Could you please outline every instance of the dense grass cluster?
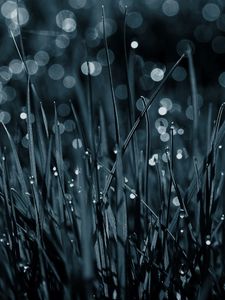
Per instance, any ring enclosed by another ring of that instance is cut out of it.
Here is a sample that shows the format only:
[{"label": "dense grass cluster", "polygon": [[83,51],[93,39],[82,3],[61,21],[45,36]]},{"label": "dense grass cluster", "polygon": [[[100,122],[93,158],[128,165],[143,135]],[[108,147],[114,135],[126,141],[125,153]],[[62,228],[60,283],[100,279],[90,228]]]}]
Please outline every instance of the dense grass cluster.
[{"label": "dense grass cluster", "polygon": [[[224,175],[223,171],[224,159],[221,151],[225,130],[222,105],[213,124],[210,106],[207,124],[199,124],[198,119],[197,90],[191,50],[187,49],[157,86],[149,98],[141,97],[143,110],[136,114],[132,62],[127,56],[126,44],[124,41],[124,52],[125,70],[128,95],[128,112],[126,129],[121,129],[121,112],[118,113],[113,84],[113,76],[109,61],[109,55],[106,34],[104,40],[108,74],[106,81],[110,91],[106,97],[107,105],[102,105],[93,101],[94,87],[87,59],[88,73],[85,92],[86,105],[78,108],[79,92],[69,103],[71,115],[75,123],[74,131],[66,138],[71,145],[73,139],[75,149],[71,150],[60,133],[60,125],[56,102],[52,103],[51,116],[47,112],[44,104],[40,101],[35,83],[27,70],[26,112],[27,116],[25,126],[21,125],[17,131],[8,130],[2,122],[1,135],[7,137],[7,142],[1,145],[0,184],[0,299],[7,299],[160,299],[196,299],[200,300],[213,299],[221,299],[225,298],[224,238],[225,234],[224,221]],[[153,127],[150,113],[153,102],[157,101],[157,96],[168,83],[175,68],[184,60],[188,62],[194,119],[189,125],[192,129],[190,144],[190,156],[188,169],[177,164],[174,152],[174,123],[170,127],[170,141],[167,148],[159,150],[166,155],[166,167],[161,159],[155,159],[154,166],[149,167],[149,159],[153,152],[151,141]],[[22,39],[20,34],[20,43],[13,37],[17,52],[26,69]],[[27,133],[28,149],[23,149],[16,141],[23,133]],[[109,124],[106,115],[111,114],[115,123]],[[199,136],[205,140],[205,147],[199,146]],[[138,129],[141,125],[143,133],[140,138]],[[103,12],[103,30],[105,17]],[[176,205],[171,201],[177,199]],[[31,121],[34,114],[35,122]]]}]

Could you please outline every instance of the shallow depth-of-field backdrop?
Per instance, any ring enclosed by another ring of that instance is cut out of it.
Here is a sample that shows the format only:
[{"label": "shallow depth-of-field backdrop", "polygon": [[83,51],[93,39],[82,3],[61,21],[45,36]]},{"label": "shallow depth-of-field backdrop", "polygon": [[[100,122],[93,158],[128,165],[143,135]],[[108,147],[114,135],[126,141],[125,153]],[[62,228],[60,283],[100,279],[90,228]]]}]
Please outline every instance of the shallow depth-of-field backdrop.
[{"label": "shallow depth-of-field backdrop", "polygon": [[155,299],[200,300],[225,299],[224,233],[224,173],[225,169],[224,148],[225,124],[224,120],[225,62],[225,2],[221,0],[111,0],[106,1],[88,0],[58,0],[38,1],[0,0],[0,299]]}]

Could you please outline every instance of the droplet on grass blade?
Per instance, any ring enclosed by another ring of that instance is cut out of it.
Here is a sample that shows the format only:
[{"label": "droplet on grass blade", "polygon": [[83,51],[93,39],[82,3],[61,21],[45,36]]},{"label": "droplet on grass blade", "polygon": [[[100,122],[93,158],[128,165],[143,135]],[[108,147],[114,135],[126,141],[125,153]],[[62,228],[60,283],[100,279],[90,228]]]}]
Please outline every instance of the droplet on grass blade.
[{"label": "droplet on grass blade", "polygon": [[211,245],[211,239],[210,235],[207,235],[206,238],[205,242],[207,246]]},{"label": "droplet on grass blade", "polygon": [[88,75],[90,74],[92,76],[97,76],[101,73],[102,69],[102,65],[98,62],[96,61],[92,61],[90,62],[84,62],[81,66],[81,70],[83,74],[87,76]]},{"label": "droplet on grass blade", "polygon": [[176,157],[178,160],[182,159],[183,156],[182,153],[177,153]]},{"label": "droplet on grass blade", "polygon": [[136,197],[135,192],[130,193],[130,197],[129,195],[130,199],[134,200]]},{"label": "droplet on grass blade", "polygon": [[180,215],[179,215],[181,219],[184,219],[185,217],[185,211],[182,209],[180,209]]},{"label": "droplet on grass blade", "polygon": [[18,24],[21,26],[26,24],[29,20],[29,13],[25,7],[18,7],[18,9],[16,8],[11,12],[10,17],[10,18],[15,25],[19,25]]},{"label": "droplet on grass blade", "polygon": [[25,120],[27,117],[27,113],[23,112],[20,114],[20,118],[23,120]]},{"label": "droplet on grass blade", "polygon": [[175,206],[180,206],[180,203],[178,197],[176,197],[178,196],[174,197],[172,201]]},{"label": "droplet on grass blade", "polygon": [[132,41],[131,44],[131,48],[133,49],[137,49],[139,44],[138,43],[137,41]]},{"label": "droplet on grass blade", "polygon": [[72,141],[72,145],[74,149],[80,149],[82,147],[82,143],[81,139],[77,138]]},{"label": "droplet on grass blade", "polygon": [[27,59],[29,60],[25,60],[27,61],[25,62],[29,75],[35,75],[37,73],[38,69],[38,65],[36,61],[31,59]]}]

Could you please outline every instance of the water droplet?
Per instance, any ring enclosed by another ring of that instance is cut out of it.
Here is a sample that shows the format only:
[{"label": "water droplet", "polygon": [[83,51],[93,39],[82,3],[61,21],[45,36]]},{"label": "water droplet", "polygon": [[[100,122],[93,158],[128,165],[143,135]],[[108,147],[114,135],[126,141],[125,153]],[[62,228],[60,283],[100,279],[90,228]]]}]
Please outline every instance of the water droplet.
[{"label": "water droplet", "polygon": [[180,203],[178,197],[176,197],[178,196],[174,197],[172,201],[175,206],[180,206]]},{"label": "water droplet", "polygon": [[222,149],[222,145],[219,145],[218,148],[221,149]]},{"label": "water droplet", "polygon": [[182,159],[183,156],[182,153],[177,153],[176,157],[178,160]]},{"label": "water droplet", "polygon": [[131,198],[129,199],[133,199],[132,200],[136,198],[135,191],[132,191],[129,197]]},{"label": "water droplet", "polygon": [[221,221],[225,220],[224,219],[224,214],[222,214],[221,217]]},{"label": "water droplet", "polygon": [[132,41],[131,44],[131,48],[135,49],[138,48],[138,44],[139,45],[137,41]]},{"label": "water droplet", "polygon": [[206,237],[206,241],[205,242],[207,246],[211,245],[211,239],[210,235],[207,235]]},{"label": "water droplet", "polygon": [[56,170],[54,173],[55,178],[56,177],[58,176],[58,172]]},{"label": "water droplet", "polygon": [[163,106],[158,109],[158,113],[161,115],[166,115],[167,113],[167,108]]},{"label": "water droplet", "polygon": [[32,186],[34,183],[34,177],[32,176],[29,177],[30,183]]},{"label": "water droplet", "polygon": [[185,267],[185,266],[186,265],[182,264],[181,265],[179,272],[181,276],[184,276],[185,274],[185,270],[186,272]]},{"label": "water droplet", "polygon": [[180,217],[181,219],[185,218],[185,211],[182,209],[180,209]]},{"label": "water droplet", "polygon": [[113,150],[114,154],[117,154],[118,150],[117,152],[117,149],[115,149]]},{"label": "water droplet", "polygon": [[78,168],[76,168],[74,172],[76,176],[77,174],[77,177],[80,173],[80,169]]},{"label": "water droplet", "polygon": [[181,235],[182,234],[184,233],[184,229],[182,227],[180,230]]}]

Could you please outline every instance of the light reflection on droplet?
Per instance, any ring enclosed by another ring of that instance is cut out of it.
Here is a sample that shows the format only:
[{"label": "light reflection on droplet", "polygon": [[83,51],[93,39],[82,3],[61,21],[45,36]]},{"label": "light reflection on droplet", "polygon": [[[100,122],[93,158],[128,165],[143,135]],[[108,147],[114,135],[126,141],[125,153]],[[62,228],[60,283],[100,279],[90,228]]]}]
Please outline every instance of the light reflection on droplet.
[{"label": "light reflection on droplet", "polygon": [[169,141],[170,137],[171,136],[167,133],[164,133],[160,135],[160,140],[163,142],[165,142]]},{"label": "light reflection on droplet", "polygon": [[151,72],[151,73],[150,75],[153,81],[158,82],[162,80],[164,76],[164,71],[162,69],[158,68],[154,68]]},{"label": "light reflection on droplet", "polygon": [[163,126],[167,128],[168,126],[168,121],[164,118],[158,118],[155,122],[155,128],[157,129],[161,126]]},{"label": "light reflection on droplet", "polygon": [[155,166],[155,165],[158,160],[158,154],[153,154],[151,158],[149,160],[149,165],[151,166]]},{"label": "light reflection on droplet", "polygon": [[20,115],[20,117],[23,121],[24,120],[27,118],[27,114],[24,112],[23,111]]},{"label": "light reflection on droplet", "polygon": [[49,55],[46,51],[42,50],[38,51],[34,56],[34,59],[40,67],[41,66],[45,66],[49,61]]},{"label": "light reflection on droplet", "polygon": [[181,219],[184,219],[185,217],[185,211],[182,209],[180,209],[180,215],[179,215]]},{"label": "light reflection on droplet", "polygon": [[81,139],[77,138],[72,141],[72,145],[74,149],[78,149],[82,147],[82,143]]},{"label": "light reflection on droplet", "polygon": [[210,22],[214,21],[218,19],[220,15],[220,9],[218,5],[214,3],[207,3],[202,9],[202,15],[205,20]]},{"label": "light reflection on droplet", "polygon": [[56,23],[58,27],[67,32],[71,32],[75,31],[76,27],[76,25],[75,16],[73,12],[68,10],[61,10],[56,16]]},{"label": "light reflection on droplet", "polygon": [[9,123],[11,119],[11,116],[9,112],[4,111],[0,111],[0,122],[3,122],[5,124]]},{"label": "light reflection on droplet", "polygon": [[84,62],[81,66],[81,70],[84,75],[88,75],[90,73],[91,76],[98,76],[101,72],[102,71],[102,67],[100,63],[96,61],[91,61],[93,62]]},{"label": "light reflection on droplet", "polygon": [[[18,25],[18,21],[19,21],[19,25],[21,25],[21,26],[26,24],[29,20],[29,14],[26,8],[22,7],[18,7],[18,9],[15,9],[11,12],[10,17],[14,24]],[[17,15],[18,13],[18,17]]]},{"label": "light reflection on droplet", "polygon": [[52,127],[52,131],[55,133],[56,133],[56,129],[55,126],[59,127],[58,128],[58,130],[59,134],[63,134],[65,130],[64,124],[60,123],[57,124],[59,125],[55,125],[55,123]]},{"label": "light reflection on droplet", "polygon": [[174,206],[180,206],[180,203],[178,197],[177,196],[173,198],[172,202]]},{"label": "light reflection on droplet", "polygon": [[48,74],[50,78],[54,80],[58,80],[62,79],[63,75],[64,77],[64,71],[65,73],[63,66],[59,64],[54,64],[50,66],[48,70]]},{"label": "light reflection on droplet", "polygon": [[[105,18],[105,31],[106,37],[108,37],[115,33],[117,29],[117,25],[115,21],[111,19],[107,18]],[[98,36],[102,38],[103,36],[103,23],[101,20],[96,26],[96,28],[98,32]]]},{"label": "light reflection on droplet", "polygon": [[170,100],[172,99],[167,98],[163,98],[160,100],[160,104],[166,108],[167,110],[171,110],[173,105],[172,101]]},{"label": "light reflection on droplet", "polygon": [[158,109],[158,113],[161,115],[166,115],[167,113],[167,108],[163,106]]},{"label": "light reflection on droplet", "polygon": [[2,4],[1,8],[1,12],[4,17],[8,19],[12,18],[11,17],[12,12],[16,9],[17,9],[17,3],[14,1],[12,1],[8,0],[10,1],[6,1]]},{"label": "light reflection on droplet", "polygon": [[191,105],[189,106],[188,107],[185,112],[187,118],[191,120],[193,120],[194,117],[193,116],[194,112],[193,114],[193,106]]},{"label": "light reflection on droplet", "polygon": [[178,14],[179,10],[179,5],[177,1],[173,0],[167,0],[163,3],[162,8],[162,10],[165,15],[169,17],[172,17]]},{"label": "light reflection on droplet", "polygon": [[181,152],[180,154],[179,151],[176,155],[176,157],[178,160],[182,159],[183,156]]},{"label": "light reflection on droplet", "polygon": [[74,19],[70,18],[65,18],[62,23],[62,28],[64,31],[69,33],[75,31],[76,29],[76,23]]},{"label": "light reflection on droplet", "polygon": [[133,29],[135,29],[141,26],[143,22],[143,18],[141,14],[138,12],[130,12],[132,13],[128,13],[126,21],[128,26]]},{"label": "light reflection on droplet", "polygon": [[87,0],[69,0],[69,5],[75,9],[79,9],[84,8],[87,3]]},{"label": "light reflection on droplet", "polygon": [[31,75],[35,75],[37,73],[38,69],[38,65],[36,61],[34,60],[28,59],[30,60],[26,60],[26,66],[28,70],[30,76]]},{"label": "light reflection on droplet", "polygon": [[130,197],[129,195],[130,199],[134,200],[136,197],[135,193],[131,192],[133,193],[130,193]]},{"label": "light reflection on droplet", "polygon": [[70,89],[74,87],[76,83],[76,81],[74,77],[69,75],[68,75],[66,76],[65,76],[63,80],[63,84],[65,88]]},{"label": "light reflection on droplet", "polygon": [[23,63],[18,59],[13,59],[9,64],[9,70],[14,74],[20,74],[23,70],[24,66],[23,68]]},{"label": "light reflection on droplet", "polygon": [[136,49],[137,49],[139,44],[138,43],[137,41],[132,41],[131,44],[131,48]]},{"label": "light reflection on droplet", "polygon": [[12,73],[10,71],[9,67],[5,66],[1,66],[0,69],[0,81],[7,82],[11,79],[12,75]]},{"label": "light reflection on droplet", "polygon": [[184,133],[184,129],[180,128],[181,129],[177,129],[179,130],[177,131],[179,135],[183,135]]},{"label": "light reflection on droplet", "polygon": [[211,245],[211,239],[210,235],[207,235],[206,238],[205,242],[207,246]]}]

